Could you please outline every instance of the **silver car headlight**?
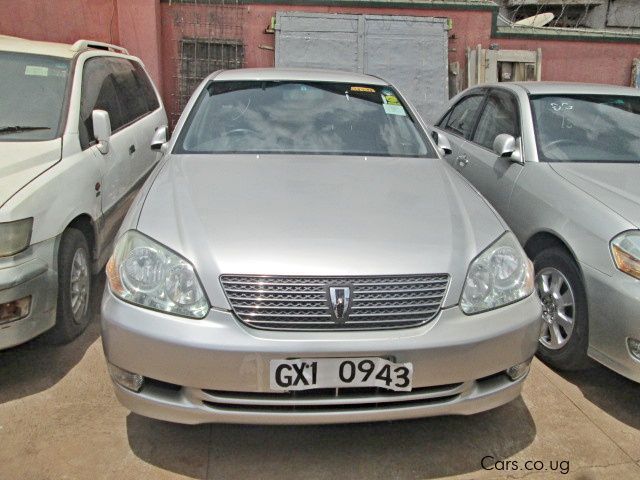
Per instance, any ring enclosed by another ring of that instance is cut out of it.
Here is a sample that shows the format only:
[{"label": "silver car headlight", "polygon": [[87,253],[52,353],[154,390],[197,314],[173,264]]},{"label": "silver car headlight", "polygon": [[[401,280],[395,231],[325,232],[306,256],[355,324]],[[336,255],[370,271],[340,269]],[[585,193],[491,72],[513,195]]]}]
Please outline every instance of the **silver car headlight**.
[{"label": "silver car headlight", "polygon": [[110,289],[118,297],[128,302],[144,307],[172,314],[193,318],[204,318],[209,310],[209,304],[201,284],[191,263],[173,251],[135,230],[128,230],[119,240],[107,265],[106,271]]},{"label": "silver car headlight", "polygon": [[515,302],[532,294],[534,289],[534,282],[533,265],[524,252],[513,233],[507,232],[471,262],[461,296],[460,305],[464,313],[473,314],[497,308]]},{"label": "silver car headlight", "polygon": [[0,223],[0,257],[4,257],[14,255],[24,250],[29,246],[31,238],[33,222],[33,217],[16,221]]},{"label": "silver car headlight", "polygon": [[628,231],[621,234],[614,238],[611,242],[611,250],[616,267],[623,272],[637,279],[640,279],[640,231]]}]

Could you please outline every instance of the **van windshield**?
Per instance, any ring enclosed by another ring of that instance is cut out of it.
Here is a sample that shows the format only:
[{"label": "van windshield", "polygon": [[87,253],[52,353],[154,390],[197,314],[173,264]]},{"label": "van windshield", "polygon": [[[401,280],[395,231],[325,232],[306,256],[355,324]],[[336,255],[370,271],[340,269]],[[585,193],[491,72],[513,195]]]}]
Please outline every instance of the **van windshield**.
[{"label": "van windshield", "polygon": [[58,136],[70,67],[70,62],[63,58],[11,52],[0,52],[0,141],[27,141],[50,140]]},{"label": "van windshield", "polygon": [[191,111],[174,149],[174,153],[265,153],[294,154],[394,156],[396,157],[437,156],[395,91],[388,86],[306,81],[213,81],[203,91]]}]

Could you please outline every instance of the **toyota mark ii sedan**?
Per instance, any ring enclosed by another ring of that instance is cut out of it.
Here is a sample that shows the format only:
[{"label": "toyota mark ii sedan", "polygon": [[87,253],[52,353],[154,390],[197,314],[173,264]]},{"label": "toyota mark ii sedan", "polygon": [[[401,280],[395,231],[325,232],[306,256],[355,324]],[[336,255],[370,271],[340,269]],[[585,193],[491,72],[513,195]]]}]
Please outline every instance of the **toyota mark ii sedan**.
[{"label": "toyota mark ii sedan", "polygon": [[326,423],[386,420],[446,414],[469,414],[497,407],[518,397],[536,348],[541,326],[541,305],[534,293],[532,265],[514,235],[485,199],[442,159],[440,153],[414,111],[388,82],[361,74],[307,70],[249,69],[213,73],[201,84],[186,107],[169,142],[166,129],[158,129],[151,146],[166,153],[127,214],[107,268],[108,284],[102,304],[102,339],[117,397],[130,410],[149,417],[184,423]]},{"label": "toyota mark ii sedan", "polygon": [[640,94],[636,89],[616,86],[543,82],[493,85],[470,89],[453,100],[453,105],[438,123],[438,133],[445,134],[453,151],[447,158],[492,204],[512,228],[535,263],[537,288],[543,303],[544,326],[540,339],[539,356],[558,369],[579,369],[589,365],[590,357],[633,380],[640,381]]}]

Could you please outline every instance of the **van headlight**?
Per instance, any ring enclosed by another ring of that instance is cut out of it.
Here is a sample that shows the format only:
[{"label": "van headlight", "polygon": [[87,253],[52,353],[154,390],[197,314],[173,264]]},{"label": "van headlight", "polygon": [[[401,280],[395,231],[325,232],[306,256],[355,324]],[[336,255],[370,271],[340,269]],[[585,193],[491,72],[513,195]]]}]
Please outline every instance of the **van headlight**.
[{"label": "van headlight", "polygon": [[640,279],[640,231],[628,231],[621,234],[614,238],[611,242],[611,250],[616,267],[623,272],[637,279]]},{"label": "van headlight", "polygon": [[464,285],[460,303],[461,308],[465,314],[473,314],[497,308],[515,302],[532,294],[534,290],[534,279],[533,266],[520,245],[517,239],[511,232],[507,232],[471,262]]},{"label": "van headlight", "polygon": [[119,240],[107,265],[106,271],[110,289],[117,297],[136,305],[172,314],[193,318],[204,318],[209,310],[209,304],[201,284],[191,263],[173,251],[135,230],[128,230]]},{"label": "van headlight", "polygon": [[27,218],[18,221],[4,222],[0,223],[0,257],[5,257],[14,255],[24,250],[29,246],[31,238],[33,223],[33,218]]}]

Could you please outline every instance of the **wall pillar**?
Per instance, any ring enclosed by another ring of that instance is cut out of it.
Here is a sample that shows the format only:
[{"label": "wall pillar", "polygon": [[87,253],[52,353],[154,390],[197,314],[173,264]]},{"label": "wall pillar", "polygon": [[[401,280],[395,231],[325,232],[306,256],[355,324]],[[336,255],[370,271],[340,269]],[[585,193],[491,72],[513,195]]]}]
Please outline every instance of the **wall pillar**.
[{"label": "wall pillar", "polygon": [[131,54],[140,58],[143,62],[147,70],[159,91],[163,93],[162,77],[161,38],[161,27],[160,0],[115,0],[117,4],[117,13],[118,29],[120,45],[128,49]]}]

